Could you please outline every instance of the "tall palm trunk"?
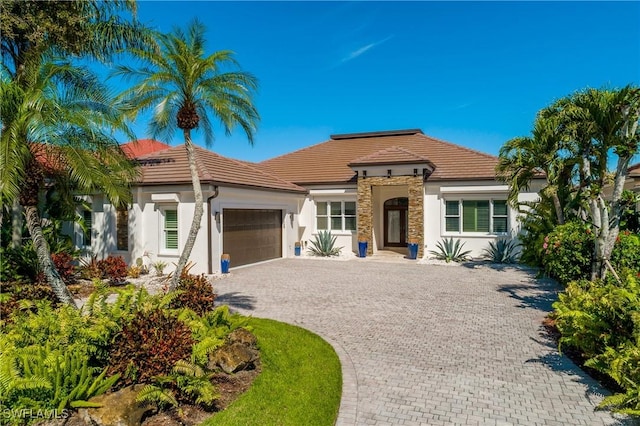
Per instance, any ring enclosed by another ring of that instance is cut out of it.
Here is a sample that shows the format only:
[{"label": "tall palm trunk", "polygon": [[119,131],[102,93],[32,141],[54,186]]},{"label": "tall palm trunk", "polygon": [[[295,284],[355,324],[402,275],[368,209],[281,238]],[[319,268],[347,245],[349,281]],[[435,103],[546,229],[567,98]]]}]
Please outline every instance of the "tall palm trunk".
[{"label": "tall palm trunk", "polygon": [[50,250],[42,231],[40,217],[36,206],[25,206],[25,210],[26,224],[31,236],[37,255],[38,261],[49,284],[60,302],[76,307],[76,305],[72,296],[54,265],[51,259]]},{"label": "tall palm trunk", "polygon": [[190,230],[175,271],[174,272],[170,286],[170,290],[175,289],[178,285],[181,274],[185,267],[193,249],[201,224],[202,217],[204,212],[203,197],[196,161],[195,150],[191,138],[189,129],[183,129],[185,143],[185,147],[189,164],[195,200],[195,204],[194,213]]}]

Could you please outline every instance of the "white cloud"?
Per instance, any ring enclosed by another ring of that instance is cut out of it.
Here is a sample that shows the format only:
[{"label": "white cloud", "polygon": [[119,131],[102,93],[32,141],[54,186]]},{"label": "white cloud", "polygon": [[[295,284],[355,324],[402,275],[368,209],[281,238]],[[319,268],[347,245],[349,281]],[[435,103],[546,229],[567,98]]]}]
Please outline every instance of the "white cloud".
[{"label": "white cloud", "polygon": [[343,63],[347,62],[356,58],[362,55],[368,51],[384,43],[392,38],[394,36],[388,36],[382,40],[368,44],[355,50],[351,52],[345,57],[340,61]]}]

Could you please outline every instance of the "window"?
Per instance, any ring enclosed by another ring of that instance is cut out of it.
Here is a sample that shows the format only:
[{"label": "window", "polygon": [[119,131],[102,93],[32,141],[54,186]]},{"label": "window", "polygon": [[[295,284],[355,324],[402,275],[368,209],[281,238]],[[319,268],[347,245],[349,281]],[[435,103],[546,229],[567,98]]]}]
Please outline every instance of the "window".
[{"label": "window", "polygon": [[463,208],[463,217],[462,221],[463,225],[463,232],[484,232],[482,233],[490,232],[489,215],[489,200],[477,201],[471,201],[465,200],[462,202]]},{"label": "window", "polygon": [[503,200],[499,201],[497,200],[493,202],[493,217],[492,215],[493,223],[493,232],[500,233],[504,233],[508,232],[508,210],[506,201]]},{"label": "window", "polygon": [[128,251],[128,211],[126,207],[116,209],[116,230],[117,250]]},{"label": "window", "polygon": [[178,215],[176,209],[166,209],[163,211],[164,219],[164,225],[163,229],[164,233],[164,244],[163,248],[167,250],[178,250]]},{"label": "window", "polygon": [[352,231],[356,230],[356,203],[352,201],[333,201],[329,202],[316,202],[316,230],[347,231]]},{"label": "window", "polygon": [[508,208],[505,200],[446,200],[444,213],[445,223],[445,232],[460,233],[508,233]]},{"label": "window", "polygon": [[445,201],[445,220],[446,232],[460,232],[460,224],[459,201]]},{"label": "window", "polygon": [[91,247],[92,227],[92,211],[88,210],[82,210],[82,217],[84,224],[84,228],[82,231],[82,246]]}]

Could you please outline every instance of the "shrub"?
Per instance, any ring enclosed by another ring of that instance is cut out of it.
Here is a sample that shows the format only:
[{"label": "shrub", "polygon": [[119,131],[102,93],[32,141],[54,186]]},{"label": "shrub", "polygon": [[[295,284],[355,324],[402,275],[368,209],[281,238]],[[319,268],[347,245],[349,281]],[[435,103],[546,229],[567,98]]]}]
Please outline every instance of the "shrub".
[{"label": "shrub", "polygon": [[[86,400],[106,392],[119,379],[118,375],[107,377],[105,369],[88,366],[88,359],[84,354],[58,348],[52,349],[50,345],[15,348],[4,344],[0,356],[0,399],[3,405],[10,407],[13,414],[23,410],[33,410],[38,411],[93,406]],[[13,419],[18,423],[20,419]]]},{"label": "shrub", "polygon": [[87,279],[91,280],[103,278],[103,273],[98,262],[97,255],[91,255],[90,257],[81,259],[80,262],[80,274],[83,279]]},{"label": "shrub", "polygon": [[450,238],[437,242],[436,246],[438,250],[430,250],[429,252],[434,255],[436,259],[445,261],[448,263],[452,261],[457,262],[461,262],[469,259],[469,250],[463,252],[464,243],[461,244],[460,240],[454,240]]},{"label": "shrub", "polygon": [[640,329],[640,286],[635,272],[628,271],[621,275],[622,282],[618,283],[610,273],[607,279],[592,282],[585,280],[571,282],[553,305],[556,325],[561,333],[560,348],[567,345],[577,348],[589,360],[584,364],[611,376],[625,392],[606,398],[600,406],[636,415],[640,415],[640,342],[637,334]]},{"label": "shrub", "polygon": [[579,222],[569,222],[565,224],[558,226],[548,235],[545,238],[542,245],[543,251],[543,265],[546,273],[563,284],[576,280],[585,279],[590,275],[591,269],[591,261],[594,244],[594,238],[590,228],[584,224]]},{"label": "shrub", "polygon": [[165,262],[159,260],[153,263],[152,262],[152,266],[155,270],[157,275],[159,276],[163,276],[164,274],[164,270],[168,264]]},{"label": "shrub", "polygon": [[337,238],[336,236],[332,236],[330,231],[319,231],[317,235],[315,236],[315,240],[311,242],[312,247],[308,248],[310,252],[315,255],[324,257],[335,256],[340,254],[342,247],[336,248],[335,245]]},{"label": "shrub", "polygon": [[75,266],[73,264],[74,259],[72,255],[66,252],[62,252],[58,253],[54,253],[50,256],[56,268],[64,282],[68,284],[75,282],[76,270]]},{"label": "shrub", "polygon": [[517,262],[517,255],[516,251],[518,247],[516,241],[503,238],[499,238],[494,243],[493,241],[489,242],[489,248],[484,248],[484,257],[489,260],[495,263],[502,263],[511,264]]},{"label": "shrub", "polygon": [[127,276],[128,276],[132,278],[138,278],[142,273],[142,268],[138,266],[131,266],[127,268]]},{"label": "shrub", "polygon": [[127,266],[122,256],[117,256],[109,255],[106,259],[98,261],[97,264],[98,268],[102,271],[102,278],[107,278],[113,284],[117,284],[122,283],[124,279],[127,275]]},{"label": "shrub", "polygon": [[113,342],[109,358],[109,374],[118,374],[122,376],[121,385],[127,385],[134,383],[150,383],[155,376],[168,375],[177,361],[189,358],[194,341],[191,336],[191,331],[189,327],[169,312],[156,307],[148,311],[141,311],[136,314],[132,321],[123,328],[122,332],[117,335]]},{"label": "shrub", "polygon": [[177,287],[178,293],[171,305],[172,307],[179,308],[185,307],[191,309],[199,315],[203,314],[214,309],[214,302],[216,297],[211,282],[203,275],[192,275],[187,273],[183,273],[180,278],[179,283]]},{"label": "shrub", "polygon": [[611,257],[612,266],[617,270],[621,270],[627,268],[640,272],[640,236],[627,231],[622,231],[619,235],[616,241]]}]

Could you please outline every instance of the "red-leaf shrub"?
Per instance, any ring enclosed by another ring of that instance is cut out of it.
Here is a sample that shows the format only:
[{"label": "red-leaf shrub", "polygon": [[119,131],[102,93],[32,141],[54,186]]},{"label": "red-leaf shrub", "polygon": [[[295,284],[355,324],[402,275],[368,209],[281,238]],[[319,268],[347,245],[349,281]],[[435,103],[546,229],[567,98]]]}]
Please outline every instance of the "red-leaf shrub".
[{"label": "red-leaf shrub", "polygon": [[127,266],[122,256],[116,256],[110,255],[105,259],[98,261],[98,267],[103,273],[103,277],[109,279],[111,283],[117,284],[122,282],[127,275]]},{"label": "red-leaf shrub", "polygon": [[54,253],[50,256],[55,266],[61,277],[67,284],[75,282],[75,277],[76,269],[72,262],[74,260],[73,256],[68,253],[64,252]]},{"label": "red-leaf shrub", "polygon": [[112,345],[109,357],[109,375],[117,373],[121,374],[119,385],[123,387],[134,383],[149,383],[154,376],[170,374],[175,363],[179,360],[189,358],[191,354],[191,348],[194,343],[189,327],[167,311],[156,308],[149,311],[138,312],[132,321],[124,327],[121,333],[117,335]]},{"label": "red-leaf shrub", "polygon": [[201,315],[214,309],[214,303],[216,296],[210,281],[203,275],[194,275],[182,273],[177,289],[183,292],[175,298],[171,306],[175,308],[186,307],[191,309],[199,315]]}]

